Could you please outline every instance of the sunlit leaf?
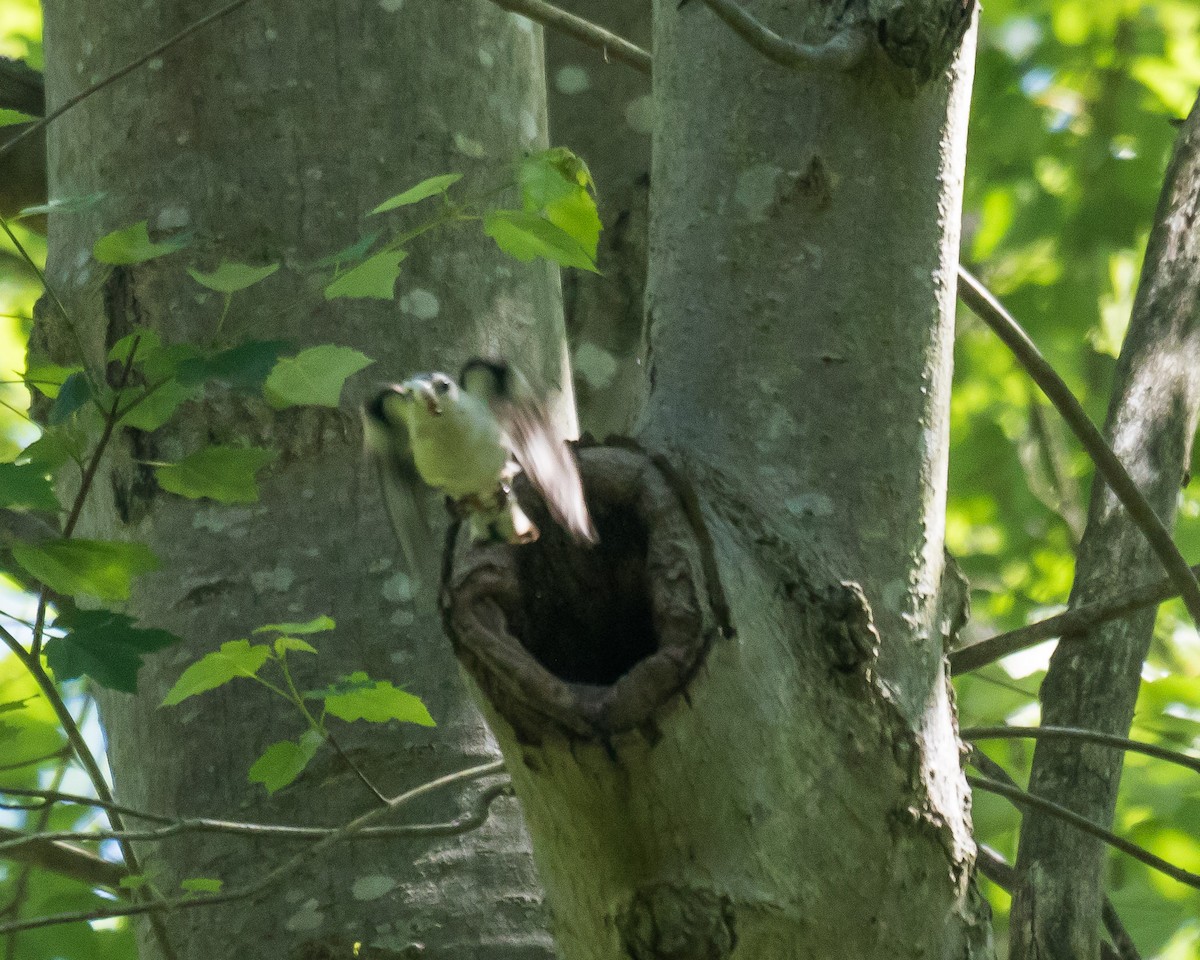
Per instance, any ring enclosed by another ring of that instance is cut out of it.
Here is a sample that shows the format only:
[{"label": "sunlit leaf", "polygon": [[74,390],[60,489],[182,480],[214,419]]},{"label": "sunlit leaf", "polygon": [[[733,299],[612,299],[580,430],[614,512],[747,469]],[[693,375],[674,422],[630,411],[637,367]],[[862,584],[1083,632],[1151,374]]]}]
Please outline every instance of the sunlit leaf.
[{"label": "sunlit leaf", "polygon": [[195,893],[218,893],[222,889],[223,881],[215,878],[204,878],[196,877],[181,880],[180,887],[185,891]]},{"label": "sunlit leaf", "polygon": [[282,657],[289,652],[301,652],[313,654],[318,654],[317,649],[307,642],[297,637],[288,636],[284,636],[276,639],[274,643],[274,648],[277,655]]},{"label": "sunlit leaf", "polygon": [[247,776],[251,783],[261,783],[271,794],[293,782],[303,771],[315,754],[323,740],[320,734],[310,730],[300,737],[298,741],[282,741],[272,744],[252,766]]},{"label": "sunlit leaf", "polygon": [[177,239],[157,243],[151,240],[148,234],[148,221],[142,221],[130,226],[113,231],[96,241],[93,247],[93,256],[100,262],[112,265],[133,265],[176,252],[187,245],[184,241]]},{"label": "sunlit leaf", "polygon": [[535,213],[524,211],[501,210],[491,212],[484,217],[484,230],[503,251],[524,262],[540,257],[567,267],[574,267],[598,273],[593,259],[579,241],[561,228]]},{"label": "sunlit leaf", "polygon": [[355,672],[342,680],[339,684],[324,691],[314,691],[305,695],[312,699],[323,699],[327,712],[346,721],[366,720],[377,723],[395,720],[414,723],[425,726],[435,726],[434,721],[419,698],[393,686],[389,681],[373,681],[364,672]]},{"label": "sunlit leaf", "polygon": [[444,194],[447,188],[462,179],[462,174],[452,173],[428,178],[409,189],[383,202],[370,211],[370,216],[395,209],[402,206],[413,204],[432,196],[439,194]]},{"label": "sunlit leaf", "polygon": [[59,593],[72,596],[82,594],[108,601],[128,600],[133,577],[158,569],[159,561],[148,547],[139,543],[79,539],[69,540],[63,539],[37,544],[17,543],[12,548],[14,557],[20,566],[49,588]]},{"label": "sunlit leaf", "polygon": [[345,380],[375,361],[351,348],[332,345],[321,345],[303,351],[295,357],[280,360],[266,380],[264,392],[269,403],[277,409],[302,405],[337,407]]},{"label": "sunlit leaf", "polygon": [[190,267],[186,270],[198,284],[218,292],[229,294],[245,289],[265,279],[275,273],[280,267],[279,263],[256,266],[224,261],[212,273],[205,273]]},{"label": "sunlit leaf", "polygon": [[250,503],[258,501],[259,494],[256,478],[257,472],[277,458],[277,451],[253,447],[209,446],[193,453],[176,463],[159,467],[155,471],[157,481],[164,490],[192,499],[207,498],[223,503]]},{"label": "sunlit leaf", "polygon": [[270,657],[270,648],[262,644],[251,644],[246,640],[224,642],[219,650],[210,653],[188,667],[163,700],[162,706],[173,706],[192,696],[212,690],[234,679],[254,677]]},{"label": "sunlit leaf", "polygon": [[274,632],[286,634],[296,634],[305,635],[332,630],[335,626],[335,621],[327,615],[322,615],[307,622],[301,623],[287,623],[269,624],[258,627],[253,631],[255,634],[267,632]]},{"label": "sunlit leaf", "polygon": [[400,264],[408,256],[404,250],[390,249],[374,255],[360,264],[343,273],[324,288],[325,299],[348,298],[371,298],[389,300],[394,298],[394,287],[400,271]]},{"label": "sunlit leaf", "polygon": [[35,364],[28,365],[23,381],[29,386],[37,390],[49,399],[55,399],[58,395],[62,386],[72,374],[82,373],[82,366],[63,366],[49,363]]}]

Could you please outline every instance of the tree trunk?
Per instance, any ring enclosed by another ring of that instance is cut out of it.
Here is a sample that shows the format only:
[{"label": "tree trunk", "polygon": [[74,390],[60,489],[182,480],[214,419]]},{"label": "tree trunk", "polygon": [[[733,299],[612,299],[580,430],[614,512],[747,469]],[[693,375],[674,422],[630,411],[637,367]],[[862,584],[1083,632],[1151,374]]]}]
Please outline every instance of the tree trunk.
[{"label": "tree trunk", "polygon": [[[376,382],[425,369],[455,369],[471,353],[516,354],[552,383],[561,376],[563,334],[558,280],[544,264],[518,265],[477,232],[440,235],[414,246],[398,285],[398,302],[324,300],[308,265],[368,232],[360,214],[419,179],[454,169],[487,177],[525,150],[546,144],[541,30],[486,3],[430,4],[392,2],[289,6],[251,4],[55,122],[50,139],[53,194],[61,197],[106,192],[99,211],[52,218],[48,277],[72,313],[91,364],[134,325],[159,332],[166,342],[207,342],[214,336],[222,300],[193,283],[182,267],[214,268],[220,260],[284,263],[278,275],[236,297],[222,330],[231,340],[286,338],[297,346],[333,342],[361,349],[378,363],[347,392],[344,409],[353,410]],[[116,787],[126,803],[169,813],[337,826],[376,802],[335,756],[321,756],[297,784],[270,799],[245,773],[267,744],[302,733],[297,720],[250,683],[234,684],[169,710],[156,707],[187,662],[260,624],[331,614],[339,628],[301,682],[313,688],[358,669],[395,680],[423,698],[440,726],[430,731],[357,725],[341,734],[348,751],[389,795],[492,756],[495,745],[466,697],[441,635],[431,590],[411,599],[373,477],[364,469],[355,414],[304,408],[275,413],[258,400],[213,399],[188,405],[181,423],[149,434],[126,430],[106,461],[107,475],[83,524],[84,535],[137,538],[164,560],[162,572],[142,579],[129,611],[186,638],[186,645],[144,667],[138,697],[110,694],[102,702]],[[368,955],[546,959],[553,954],[516,804],[500,800],[484,828],[465,836],[429,841],[363,841],[339,847],[251,908],[242,903],[165,917],[179,958],[349,956],[360,942]],[[200,2],[80,4],[51,0],[45,10],[48,93],[51,107],[210,10]],[[240,510],[196,504],[159,491],[148,481],[146,461],[170,460],[211,441],[276,447],[282,454],[263,486],[262,503]],[[220,877],[229,889],[254,878],[295,847],[210,837],[146,847],[141,853],[168,893],[185,877]],[[187,229],[196,239],[187,254],[109,270],[88,257],[92,242],[105,232],[147,218],[152,230]],[[44,315],[35,348],[61,361],[76,359],[64,325]],[[410,814],[421,822],[453,819],[458,798],[441,796]]]},{"label": "tree trunk", "polygon": [[[1200,99],[1180,133],[1155,218],[1129,329],[1118,364],[1105,430],[1112,446],[1168,530],[1174,525],[1180,486],[1187,474],[1200,406],[1200,236],[1195,225],[1200,206]],[[1018,862],[1020,882],[1012,907],[1013,955],[1016,960],[1067,957],[1083,959],[1099,957],[1106,852],[1099,840],[1031,809],[1024,815]],[[1044,725],[1083,728],[1126,737],[1132,721],[1144,662],[1153,636],[1156,607],[1151,607],[1060,641],[1039,694]],[[1095,480],[1087,527],[1080,548],[1070,602],[1073,608],[1119,592],[1133,580],[1155,580],[1161,569],[1147,540],[1105,483]],[[1104,827],[1112,823],[1123,760],[1121,750],[1044,739],[1037,743],[1030,783],[1030,792],[1065,806]]]},{"label": "tree trunk", "polygon": [[[986,908],[972,882],[973,844],[941,642],[952,612],[940,599],[949,383],[960,199],[973,38],[959,5],[899,8],[872,16],[870,34],[884,41],[858,71],[793,73],[759,58],[702,4],[663,0],[655,9],[654,153],[648,297],[650,396],[637,431],[643,450],[584,450],[581,457],[602,546],[589,554],[549,537],[521,553],[460,543],[450,583],[447,625],[501,744],[525,811],[562,950],[569,960],[626,958],[983,957],[991,954]],[[787,12],[783,4],[756,3],[747,8],[786,37],[824,39],[836,27],[821,8]]]}]

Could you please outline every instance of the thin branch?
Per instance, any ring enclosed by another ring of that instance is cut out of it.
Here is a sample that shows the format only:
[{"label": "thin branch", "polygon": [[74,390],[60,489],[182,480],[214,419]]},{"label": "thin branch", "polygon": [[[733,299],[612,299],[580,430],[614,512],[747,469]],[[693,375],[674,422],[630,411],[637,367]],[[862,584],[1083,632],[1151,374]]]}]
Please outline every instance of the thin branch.
[{"label": "thin branch", "polygon": [[[54,872],[90,885],[118,889],[119,881],[129,873],[124,865],[105,860],[84,849],[41,834],[27,835],[20,831],[7,828],[0,828],[0,848],[5,849],[4,857],[27,865]],[[9,847],[13,842],[20,840],[15,846]]]},{"label": "thin branch", "polygon": [[987,778],[968,776],[966,781],[973,787],[1003,796],[1019,807],[1036,809],[1071,825],[1150,867],[1190,887],[1200,889],[1200,874],[1192,873],[1165,860],[1137,845],[1097,825],[1066,807],[1030,793],[1019,788]]},{"label": "thin branch", "polygon": [[1200,773],[1200,759],[1163,747],[1118,736],[1087,729],[1051,726],[1037,727],[999,726],[991,727],[966,728],[960,731],[960,737],[965,741],[971,742],[990,739],[1057,738],[1071,739],[1094,743],[1161,759]]},{"label": "thin branch", "polygon": [[733,0],[702,0],[715,14],[738,34],[745,42],[774,63],[795,70],[822,68],[847,72],[858,66],[863,60],[868,49],[869,34],[864,26],[857,25],[840,31],[821,44],[809,44],[787,39],[774,32]]},{"label": "thin branch", "polygon": [[[254,823],[203,818],[181,818],[159,827],[142,830],[47,831],[34,834],[27,834],[12,830],[0,830],[0,851],[0,856],[17,857],[12,851],[19,851],[28,846],[50,843],[121,841],[155,842],[190,833],[213,833],[246,837],[255,840],[278,840],[304,842],[324,839],[341,828],[335,827],[313,827]],[[481,825],[492,802],[500,796],[512,793],[510,783],[506,780],[490,786],[472,799],[469,810],[453,820],[433,823],[372,827],[365,828],[356,834],[357,840],[409,838],[419,836],[447,836],[470,831]],[[127,872],[121,866],[120,876]]]},{"label": "thin branch", "polygon": [[19,143],[44,129],[52,122],[88,98],[166,51],[194,33],[214,23],[247,4],[250,0],[233,0],[229,4],[187,26],[167,40],[136,58],[117,70],[69,98],[41,119],[25,128],[21,133],[0,146],[0,158],[11,151]]},{"label": "thin branch", "polygon": [[17,805],[0,802],[0,809],[40,809],[48,804],[63,803],[94,807],[109,812],[114,812],[127,817],[166,824],[175,822],[173,817],[166,815],[142,811],[119,803],[62,791],[28,788],[0,787],[0,795],[7,795],[36,798],[44,802],[35,806]]},{"label": "thin branch", "polygon": [[196,908],[226,903],[257,896],[278,882],[292,877],[297,869],[309,858],[321,853],[338,842],[359,833],[369,824],[384,814],[441,788],[503,772],[503,760],[490,763],[460,771],[435,779],[388,800],[388,806],[375,807],[334,831],[309,848],[297,854],[262,876],[258,881],[236,890],[204,896],[186,896],[150,903],[140,903],[98,910],[69,912],[0,924],[0,934],[72,923],[147,914],[155,914],[168,910]]},{"label": "thin branch", "polygon": [[492,0],[497,6],[564,33],[588,45],[601,50],[606,58],[621,62],[648,76],[651,72],[652,57],[650,53],[627,40],[594,23],[570,13],[542,0]]},{"label": "thin branch", "polygon": [[1141,960],[1141,955],[1110,899],[1105,896],[1102,912],[1104,925],[1113,942],[1113,951],[1116,956],[1117,960]]},{"label": "thin branch", "polygon": [[[952,673],[959,674],[977,669],[1010,654],[1029,648],[1045,640],[1068,635],[1083,638],[1095,626],[1179,596],[1180,592],[1175,580],[1170,577],[1142,585],[1093,603],[1086,604],[1017,629],[993,636],[950,653],[948,657]],[[1200,564],[1191,568],[1192,574],[1200,576]]]},{"label": "thin branch", "polygon": [[1200,626],[1200,585],[1175,544],[1171,536],[1100,432],[1061,377],[1047,361],[1025,331],[981,282],[960,265],[958,269],[959,296],[1002,340],[1059,412],[1083,446],[1099,472],[1142,533],[1179,590],[1193,622]]}]

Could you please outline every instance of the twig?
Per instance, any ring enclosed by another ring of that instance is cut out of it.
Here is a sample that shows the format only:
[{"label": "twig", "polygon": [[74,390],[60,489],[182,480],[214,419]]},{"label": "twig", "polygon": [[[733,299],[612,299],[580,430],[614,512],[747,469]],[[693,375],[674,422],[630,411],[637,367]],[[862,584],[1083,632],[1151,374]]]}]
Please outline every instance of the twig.
[{"label": "twig", "polygon": [[[22,806],[18,809],[40,809],[48,804],[63,803],[94,807],[102,810],[114,812],[127,817],[166,824],[174,822],[174,818],[166,815],[143,811],[118,803],[72,793],[53,790],[28,788],[0,787],[0,795],[6,795],[36,798],[44,802],[34,807]],[[15,805],[0,802],[0,809],[13,809]]]},{"label": "twig", "polygon": [[867,53],[869,36],[865,27],[860,25],[841,30],[821,44],[810,44],[786,39],[770,29],[733,0],[702,0],[715,14],[738,34],[749,45],[775,63],[793,70],[823,68],[847,72],[859,65]]},{"label": "twig", "polygon": [[1200,874],[1196,874],[1170,863],[1147,850],[1101,827],[1066,807],[1030,793],[1017,787],[988,778],[974,777],[969,775],[965,778],[971,786],[1005,797],[1017,806],[1036,809],[1071,825],[1150,867],[1190,887],[1200,889]]},{"label": "twig", "polygon": [[[43,834],[30,835],[8,828],[0,828],[0,848],[4,849],[4,857],[69,877],[90,885],[117,889],[120,881],[128,872],[124,865],[105,860],[86,850]],[[12,847],[8,845],[19,840]]]},{"label": "twig", "polygon": [[960,730],[960,736],[964,741],[971,742],[990,739],[1057,738],[1071,739],[1104,745],[1157,758],[1200,773],[1200,759],[1160,746],[1092,730],[1077,728],[1049,726],[1036,727],[998,726],[970,728]]},{"label": "twig", "polygon": [[959,296],[1001,339],[1052,403],[1084,447],[1099,472],[1145,537],[1179,590],[1193,622],[1200,626],[1200,585],[1175,544],[1171,536],[1100,432],[1061,377],[1045,359],[1028,335],[983,284],[960,265],[958,269]]},{"label": "twig", "polygon": [[190,896],[89,911],[76,911],[0,924],[0,934],[72,923],[147,914],[170,910],[211,906],[257,896],[278,882],[291,876],[306,859],[322,852],[338,842],[358,833],[371,822],[384,814],[441,788],[503,772],[503,761],[496,761],[440,777],[388,800],[387,806],[375,807],[334,831],[312,846],[290,858],[253,883],[235,890],[204,896]]},{"label": "twig", "polygon": [[[956,675],[977,669],[1012,653],[1029,648],[1045,640],[1062,636],[1083,637],[1095,626],[1179,596],[1179,589],[1174,579],[1168,578],[1142,585],[1100,601],[1083,605],[1026,626],[988,638],[950,653],[948,657],[952,672]],[[1190,568],[1193,574],[1200,576],[1200,564]]]},{"label": "twig", "polygon": [[560,31],[590,46],[600,49],[606,58],[623,63],[647,75],[651,73],[652,56],[649,52],[596,24],[554,6],[544,0],[492,0],[496,5],[511,12],[519,14],[543,25]]},{"label": "twig", "polygon": [[[13,856],[13,852],[31,845],[76,842],[101,842],[109,840],[124,840],[134,842],[154,842],[189,833],[214,833],[246,837],[256,840],[310,841],[324,839],[340,828],[265,824],[202,818],[181,818],[159,827],[142,830],[48,831],[31,834],[10,830],[0,831],[0,856]],[[446,836],[468,831],[482,824],[481,818],[495,798],[512,792],[507,780],[488,787],[472,800],[470,811],[453,820],[444,822],[364,828],[355,835],[358,840],[409,838],[416,836]],[[118,875],[125,875],[123,866]]]},{"label": "twig", "polygon": [[43,129],[68,111],[93,95],[166,51],[192,34],[217,21],[247,4],[250,0],[232,0],[232,2],[212,13],[192,23],[162,43],[126,64],[122,67],[69,98],[41,119],[25,128],[22,132],[0,146],[0,158],[11,151],[19,143]]}]

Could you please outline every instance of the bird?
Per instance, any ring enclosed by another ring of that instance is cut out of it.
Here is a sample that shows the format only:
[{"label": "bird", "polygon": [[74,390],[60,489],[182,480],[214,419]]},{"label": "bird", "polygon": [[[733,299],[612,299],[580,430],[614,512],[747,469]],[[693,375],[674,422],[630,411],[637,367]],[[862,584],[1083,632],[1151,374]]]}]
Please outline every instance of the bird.
[{"label": "bird", "polygon": [[552,518],[580,544],[597,544],[598,535],[586,503],[579,469],[565,435],[553,423],[546,394],[538,394],[518,368],[502,360],[473,358],[464,365],[457,380],[442,372],[420,373],[400,383],[386,386],[363,407],[365,446],[378,468],[384,503],[412,577],[419,581],[421,571],[430,567],[433,539],[420,488],[422,484],[444,494],[467,519],[473,540],[525,544],[536,540],[540,531],[521,508],[512,491],[512,479],[521,471],[544,500]]}]

